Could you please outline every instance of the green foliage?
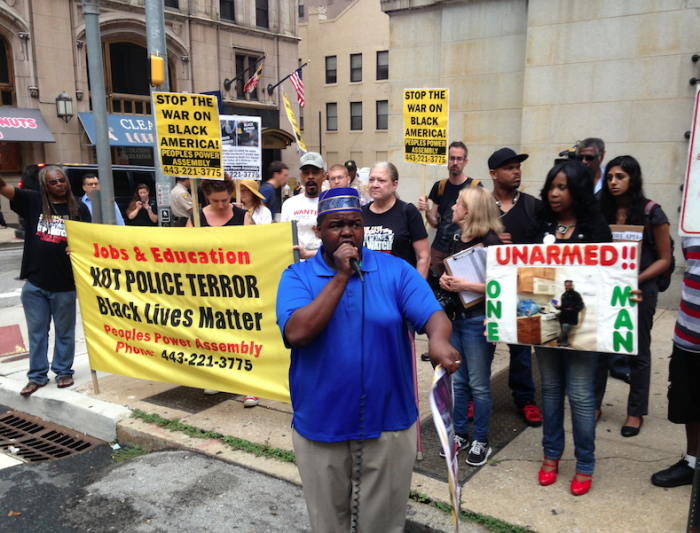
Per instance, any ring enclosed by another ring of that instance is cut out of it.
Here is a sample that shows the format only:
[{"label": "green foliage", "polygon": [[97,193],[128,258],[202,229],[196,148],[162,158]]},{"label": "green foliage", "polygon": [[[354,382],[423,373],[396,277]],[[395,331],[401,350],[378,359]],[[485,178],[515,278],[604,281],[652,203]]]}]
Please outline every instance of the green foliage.
[{"label": "green foliage", "polygon": [[239,450],[259,456],[269,457],[277,459],[281,461],[295,463],[296,461],[295,454],[291,451],[273,447],[269,445],[269,439],[265,440],[265,444],[258,444],[237,437],[225,436],[213,431],[207,431],[182,423],[179,418],[169,420],[156,414],[150,414],[137,409],[132,412],[132,417],[141,419],[145,422],[155,424],[164,429],[174,432],[181,432],[192,438],[213,440],[217,440],[235,450]]},{"label": "green foliage", "polygon": [[143,455],[150,453],[146,450],[145,450],[140,446],[125,446],[127,447],[122,447],[114,451],[112,457],[116,462],[120,462],[128,460]]},{"label": "green foliage", "polygon": [[[461,521],[468,521],[480,523],[494,533],[528,533],[528,531],[519,527],[502,521],[495,518],[472,512],[464,511],[460,511],[459,516]],[[410,498],[417,502],[432,506],[446,513],[452,513],[452,507],[448,504],[431,500],[427,494],[412,490],[410,494]]]}]

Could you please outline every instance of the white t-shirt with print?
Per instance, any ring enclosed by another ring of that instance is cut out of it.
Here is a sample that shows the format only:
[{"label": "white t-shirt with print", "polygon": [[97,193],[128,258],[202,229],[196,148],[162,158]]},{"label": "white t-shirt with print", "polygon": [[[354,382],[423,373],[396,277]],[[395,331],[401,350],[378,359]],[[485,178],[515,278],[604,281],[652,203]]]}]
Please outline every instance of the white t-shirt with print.
[{"label": "white t-shirt with print", "polygon": [[281,222],[296,220],[297,226],[298,240],[305,250],[310,251],[318,249],[321,244],[321,240],[316,237],[314,230],[317,223],[318,198],[308,198],[304,193],[290,198],[282,204],[281,218]]}]

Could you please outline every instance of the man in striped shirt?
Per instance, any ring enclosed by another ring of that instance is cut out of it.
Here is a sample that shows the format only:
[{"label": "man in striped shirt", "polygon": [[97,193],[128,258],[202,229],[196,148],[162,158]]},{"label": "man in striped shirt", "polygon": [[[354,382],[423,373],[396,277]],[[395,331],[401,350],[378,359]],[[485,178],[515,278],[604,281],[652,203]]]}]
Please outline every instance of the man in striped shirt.
[{"label": "man in striped shirt", "polygon": [[662,487],[675,487],[692,484],[695,467],[700,427],[700,371],[700,237],[683,237],[682,242],[683,251],[687,261],[682,290],[682,298],[674,332],[672,353],[669,368],[668,417],[671,422],[678,424],[685,424],[687,441],[686,455],[676,464],[651,476],[652,484]]}]

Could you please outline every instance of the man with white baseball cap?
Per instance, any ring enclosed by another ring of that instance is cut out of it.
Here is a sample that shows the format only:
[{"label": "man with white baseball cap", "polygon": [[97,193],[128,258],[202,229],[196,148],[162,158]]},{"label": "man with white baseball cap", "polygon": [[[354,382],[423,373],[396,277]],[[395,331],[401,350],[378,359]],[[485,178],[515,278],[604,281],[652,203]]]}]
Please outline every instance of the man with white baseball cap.
[{"label": "man with white baseball cap", "polygon": [[309,152],[300,157],[300,177],[305,193],[290,198],[282,205],[281,222],[296,220],[297,224],[298,245],[293,247],[299,251],[301,259],[307,259],[314,256],[321,244],[321,240],[314,234],[317,223],[318,197],[321,191],[322,183],[325,177],[323,157],[319,153]]}]

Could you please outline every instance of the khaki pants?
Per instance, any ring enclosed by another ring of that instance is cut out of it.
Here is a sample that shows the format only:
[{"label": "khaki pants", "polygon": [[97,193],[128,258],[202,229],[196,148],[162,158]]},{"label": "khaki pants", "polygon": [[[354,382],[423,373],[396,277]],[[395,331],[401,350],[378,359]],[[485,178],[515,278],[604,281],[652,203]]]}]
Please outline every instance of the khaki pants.
[{"label": "khaki pants", "polygon": [[[413,467],[416,455],[417,443],[416,424],[405,430],[393,432],[383,432],[379,439],[364,440],[363,447],[358,533],[403,533]],[[348,533],[351,528],[356,477],[358,440],[329,443],[308,440],[294,431],[293,443],[313,533]]]}]

